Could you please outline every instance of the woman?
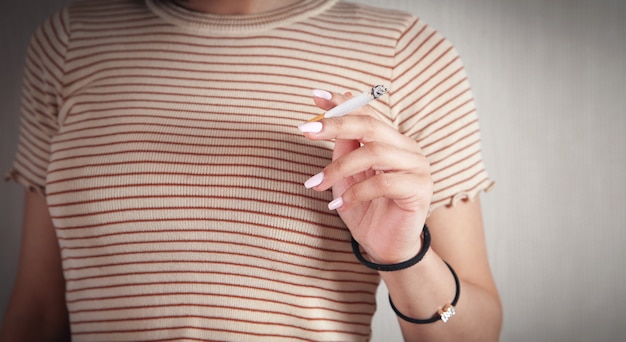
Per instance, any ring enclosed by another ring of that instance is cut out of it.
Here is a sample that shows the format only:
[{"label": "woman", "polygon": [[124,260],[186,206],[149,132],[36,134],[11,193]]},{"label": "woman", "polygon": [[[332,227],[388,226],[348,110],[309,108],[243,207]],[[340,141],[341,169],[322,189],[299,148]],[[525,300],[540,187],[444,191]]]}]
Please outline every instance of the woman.
[{"label": "woman", "polygon": [[[115,341],[224,340],[368,340],[379,278],[386,282],[405,340],[498,340],[502,311],[487,260],[478,193],[491,185],[481,162],[478,124],[469,86],[455,49],[433,29],[406,13],[331,0],[273,1],[215,1],[118,0],[77,2],[62,10],[41,26],[32,39],[26,64],[20,144],[11,177],[27,187],[20,270],[3,327],[3,341],[38,340]],[[305,123],[308,119],[353,97],[351,90],[364,91],[377,84],[388,85],[390,93],[346,116]]]}]

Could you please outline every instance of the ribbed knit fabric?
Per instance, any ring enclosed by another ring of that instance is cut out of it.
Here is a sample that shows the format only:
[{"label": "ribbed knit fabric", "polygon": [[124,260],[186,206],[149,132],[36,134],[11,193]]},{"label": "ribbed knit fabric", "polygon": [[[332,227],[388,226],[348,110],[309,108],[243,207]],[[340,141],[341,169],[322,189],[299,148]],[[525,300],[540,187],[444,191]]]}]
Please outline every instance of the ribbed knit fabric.
[{"label": "ribbed knit fabric", "polygon": [[363,92],[376,84],[388,85],[391,93],[371,104],[381,119],[417,140],[430,159],[435,186],[432,210],[463,197],[471,197],[491,184],[481,161],[478,122],[470,89],[458,55],[447,40],[421,21],[405,13],[331,0],[304,0],[295,5],[259,15],[219,16],[191,12],[165,0],[78,1],[47,20],[33,36],[26,61],[21,132],[17,156],[9,177],[46,195],[61,249],[73,339],[79,341],[313,340],[318,341],[366,340],[369,336],[379,277],[358,263],[350,250],[350,235],[337,214],[326,207],[333,195],[329,191],[321,193],[305,189],[302,183],[329,163],[333,142],[308,142],[295,127],[321,111],[313,104],[310,89]]}]

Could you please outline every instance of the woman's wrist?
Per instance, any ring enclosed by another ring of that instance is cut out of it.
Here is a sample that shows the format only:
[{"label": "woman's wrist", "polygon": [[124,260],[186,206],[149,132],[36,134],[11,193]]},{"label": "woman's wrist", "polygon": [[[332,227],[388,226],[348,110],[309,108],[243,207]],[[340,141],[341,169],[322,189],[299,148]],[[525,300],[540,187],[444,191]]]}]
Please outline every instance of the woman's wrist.
[{"label": "woman's wrist", "polygon": [[391,272],[406,269],[420,262],[427,252],[430,247],[430,233],[427,226],[424,224],[422,232],[422,242],[418,253],[414,255],[414,256],[403,261],[391,263],[379,263],[374,259],[367,260],[362,254],[360,250],[360,246],[356,240],[352,237],[352,248],[355,256],[362,264],[371,269],[381,272]]}]

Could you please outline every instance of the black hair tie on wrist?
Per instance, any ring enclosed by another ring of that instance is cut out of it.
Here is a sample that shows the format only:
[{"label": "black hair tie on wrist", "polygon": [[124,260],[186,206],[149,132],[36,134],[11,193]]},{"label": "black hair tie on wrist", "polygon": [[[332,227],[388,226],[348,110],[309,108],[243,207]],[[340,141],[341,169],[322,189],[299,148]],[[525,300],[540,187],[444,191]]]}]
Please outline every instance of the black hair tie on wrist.
[{"label": "black hair tie on wrist", "polygon": [[457,275],[452,267],[448,263],[444,261],[454,278],[456,289],[454,298],[451,303],[445,305],[434,315],[430,318],[426,319],[422,319],[412,318],[405,315],[400,312],[395,306],[391,298],[391,295],[388,296],[389,302],[392,309],[398,317],[408,322],[416,324],[428,324],[436,322],[440,320],[444,323],[448,322],[450,318],[456,314],[456,306],[459,299],[460,293],[460,282]]},{"label": "black hair tie on wrist", "polygon": [[369,261],[364,258],[360,251],[360,246],[358,242],[352,237],[352,249],[354,254],[359,261],[368,268],[373,269],[378,271],[387,272],[396,271],[408,268],[416,264],[421,261],[424,256],[429,249],[431,240],[428,228],[425,224],[423,227],[423,241],[421,249],[416,256],[410,259],[403,262],[392,264],[377,264]]}]

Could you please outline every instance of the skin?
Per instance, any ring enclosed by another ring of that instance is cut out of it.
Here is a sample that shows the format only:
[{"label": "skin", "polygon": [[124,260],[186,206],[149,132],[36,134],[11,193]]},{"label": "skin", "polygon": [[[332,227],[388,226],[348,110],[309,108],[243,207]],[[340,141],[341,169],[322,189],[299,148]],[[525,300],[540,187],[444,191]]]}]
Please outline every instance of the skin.
[{"label": "skin", "polygon": [[300,0],[215,0],[174,0],[181,6],[194,11],[214,14],[229,15],[238,15],[253,14],[270,11],[297,3]]},{"label": "skin", "polygon": [[17,277],[0,333],[0,341],[6,342],[31,341],[70,341],[70,334],[68,313],[65,303],[65,282],[62,271],[60,251],[53,224],[49,215],[46,201],[42,196],[34,192],[27,191],[25,195],[23,224],[19,267]]},{"label": "skin", "polygon": [[[454,206],[437,209],[427,217],[433,186],[428,162],[416,142],[401,134],[384,123],[373,118],[373,112],[366,106],[343,117],[324,119],[321,123],[300,125],[301,130],[308,131],[322,128],[318,133],[305,133],[306,138],[313,140],[335,140],[332,162],[322,171],[324,178],[313,190],[322,191],[332,188],[335,199],[341,198],[343,203],[337,210],[350,231],[373,262],[385,264],[401,262],[417,254],[421,247],[421,232],[425,222],[431,231],[432,244],[424,259],[413,267],[401,271],[380,273],[398,310],[411,318],[429,318],[446,303],[451,302],[455,291],[454,280],[443,260],[447,261],[455,270],[460,279],[461,295],[456,307],[457,313],[448,323],[412,324],[399,319],[405,341],[497,341],[500,335],[502,315],[500,299],[489,267],[479,200],[461,202]],[[347,100],[351,95],[333,93],[330,101],[316,96],[315,102],[320,109],[327,110]]]},{"label": "skin", "polygon": [[[368,106],[343,117],[322,120],[319,133],[304,133],[308,140],[336,140],[332,161],[323,171],[324,179],[311,191],[323,191],[332,187],[335,198],[340,198],[343,203],[338,209],[339,214],[371,260],[378,263],[393,263],[406,260],[417,254],[421,247],[421,231],[424,223],[428,224],[432,238],[431,248],[421,262],[408,269],[380,274],[387,286],[397,308],[407,316],[419,318],[431,317],[442,305],[451,301],[455,291],[453,279],[443,260],[452,265],[461,280],[461,294],[456,315],[447,323],[416,325],[399,320],[405,341],[497,341],[500,333],[502,317],[501,305],[488,262],[479,200],[461,202],[454,206],[437,209],[426,217],[432,196],[432,182],[428,162],[415,142],[372,117]],[[65,287],[58,244],[45,199],[36,193],[26,192],[19,271],[0,334],[0,341],[69,341],[69,321],[64,297]],[[217,14],[250,14],[268,11],[292,4],[298,1],[256,0],[177,0],[179,4],[191,10]],[[314,102],[324,111],[350,98],[350,94],[332,94],[331,100],[315,97]]]}]

